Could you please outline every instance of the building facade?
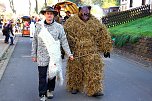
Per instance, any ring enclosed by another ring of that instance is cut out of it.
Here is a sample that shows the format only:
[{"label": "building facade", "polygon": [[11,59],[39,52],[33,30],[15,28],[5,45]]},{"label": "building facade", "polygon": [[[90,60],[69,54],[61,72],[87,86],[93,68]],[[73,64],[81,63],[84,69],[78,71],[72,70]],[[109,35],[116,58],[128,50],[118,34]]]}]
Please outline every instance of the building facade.
[{"label": "building facade", "polygon": [[120,11],[124,11],[127,10],[138,7],[143,5],[150,4],[151,4],[151,9],[152,7],[152,0],[121,0],[120,3]]}]

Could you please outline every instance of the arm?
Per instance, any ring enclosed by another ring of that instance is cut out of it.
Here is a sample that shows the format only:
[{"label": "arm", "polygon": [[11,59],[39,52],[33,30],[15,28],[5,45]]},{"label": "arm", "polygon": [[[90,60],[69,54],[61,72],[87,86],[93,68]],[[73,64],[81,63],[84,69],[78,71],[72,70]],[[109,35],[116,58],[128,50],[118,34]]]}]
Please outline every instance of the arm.
[{"label": "arm", "polygon": [[13,27],[11,23],[9,26],[9,29],[12,35],[14,36],[13,29]]},{"label": "arm", "polygon": [[37,60],[37,47],[38,45],[37,36],[39,32],[39,29],[37,25],[35,32],[34,37],[33,35],[32,46],[32,50],[31,54],[33,62],[36,62]]},{"label": "arm", "polygon": [[97,38],[97,42],[99,51],[104,53],[104,57],[109,57],[110,59],[110,53],[112,50],[112,42],[111,37],[105,25],[102,25],[99,30],[99,34]]},{"label": "arm", "polygon": [[61,44],[64,50],[68,56],[69,57],[74,55],[72,53],[71,55],[71,51],[69,47],[69,46],[65,32],[63,27],[62,27],[60,32],[61,32],[59,37],[60,39]]}]

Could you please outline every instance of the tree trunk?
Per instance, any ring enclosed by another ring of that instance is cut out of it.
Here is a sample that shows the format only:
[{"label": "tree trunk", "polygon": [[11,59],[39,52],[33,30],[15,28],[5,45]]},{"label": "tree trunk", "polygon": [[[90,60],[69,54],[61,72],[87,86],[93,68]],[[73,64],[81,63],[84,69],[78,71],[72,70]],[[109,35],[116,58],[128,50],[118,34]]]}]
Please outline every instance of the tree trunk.
[{"label": "tree trunk", "polygon": [[31,1],[29,0],[29,15],[31,15]]},{"label": "tree trunk", "polygon": [[45,0],[45,8],[47,5],[47,0]]},{"label": "tree trunk", "polygon": [[14,4],[13,0],[9,0],[10,6],[11,10],[12,8],[13,13],[17,14],[16,13],[16,10],[14,8]]},{"label": "tree trunk", "polygon": [[39,1],[35,0],[36,4],[35,11],[38,15],[38,2]]}]

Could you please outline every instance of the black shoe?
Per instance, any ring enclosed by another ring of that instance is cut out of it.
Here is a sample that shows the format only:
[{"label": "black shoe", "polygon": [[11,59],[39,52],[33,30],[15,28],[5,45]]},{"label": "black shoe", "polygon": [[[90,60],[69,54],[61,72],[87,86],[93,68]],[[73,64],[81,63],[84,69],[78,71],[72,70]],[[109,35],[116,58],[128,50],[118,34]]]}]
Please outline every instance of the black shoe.
[{"label": "black shoe", "polygon": [[3,43],[9,44],[9,42],[5,42]]},{"label": "black shoe", "polygon": [[15,44],[11,44],[9,45],[13,45]]},{"label": "black shoe", "polygon": [[78,90],[72,90],[71,93],[73,94],[77,94],[78,92]]},{"label": "black shoe", "polygon": [[99,93],[96,93],[92,95],[94,97],[101,96],[105,95],[101,92],[97,92]]}]

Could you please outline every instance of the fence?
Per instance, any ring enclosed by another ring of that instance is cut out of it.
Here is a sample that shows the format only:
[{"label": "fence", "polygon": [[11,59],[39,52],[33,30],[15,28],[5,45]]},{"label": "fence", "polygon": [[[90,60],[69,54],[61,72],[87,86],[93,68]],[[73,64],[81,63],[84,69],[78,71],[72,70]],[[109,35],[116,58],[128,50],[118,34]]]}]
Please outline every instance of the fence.
[{"label": "fence", "polygon": [[116,26],[122,24],[132,21],[139,18],[147,16],[151,14],[150,9],[150,5],[148,4],[149,5],[145,5],[140,7],[125,11],[113,13],[103,17],[102,19],[102,23],[104,23],[108,28]]}]

